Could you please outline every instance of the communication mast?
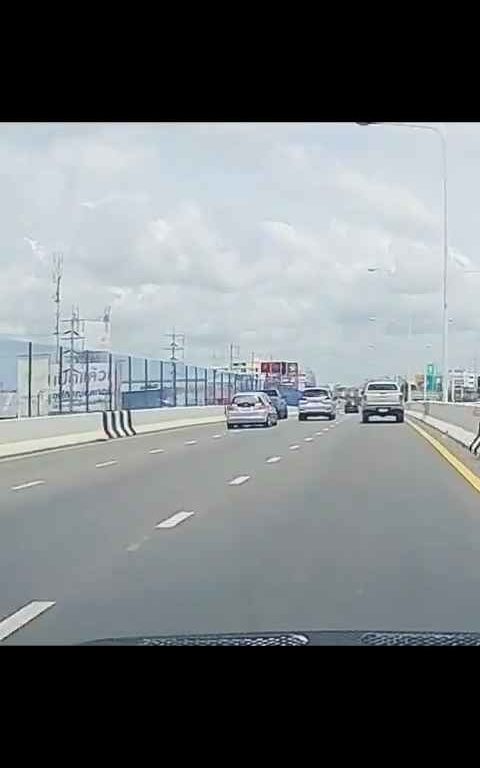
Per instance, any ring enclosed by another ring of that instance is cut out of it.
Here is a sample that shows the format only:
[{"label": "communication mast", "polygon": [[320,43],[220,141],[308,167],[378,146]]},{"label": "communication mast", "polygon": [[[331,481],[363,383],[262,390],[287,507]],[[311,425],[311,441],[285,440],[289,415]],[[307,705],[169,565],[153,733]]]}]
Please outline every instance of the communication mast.
[{"label": "communication mast", "polygon": [[[183,333],[177,334],[174,327],[172,333],[164,334],[172,340],[169,345],[163,349],[170,351],[170,361],[175,363],[178,359],[176,353],[180,351],[184,353],[185,343],[185,336]],[[182,355],[182,360],[185,358],[183,353]],[[177,339],[179,340],[177,343]]]}]

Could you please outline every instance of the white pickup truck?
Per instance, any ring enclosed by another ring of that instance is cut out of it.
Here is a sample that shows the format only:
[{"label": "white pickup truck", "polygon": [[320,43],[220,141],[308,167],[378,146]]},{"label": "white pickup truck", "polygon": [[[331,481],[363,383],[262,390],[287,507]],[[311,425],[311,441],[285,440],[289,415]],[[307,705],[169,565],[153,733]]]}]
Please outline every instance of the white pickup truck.
[{"label": "white pickup truck", "polygon": [[389,381],[372,381],[367,383],[364,389],[361,404],[362,422],[367,424],[371,416],[376,416],[384,418],[388,416],[395,416],[397,423],[404,423],[404,407],[403,396],[399,386],[395,382]]}]

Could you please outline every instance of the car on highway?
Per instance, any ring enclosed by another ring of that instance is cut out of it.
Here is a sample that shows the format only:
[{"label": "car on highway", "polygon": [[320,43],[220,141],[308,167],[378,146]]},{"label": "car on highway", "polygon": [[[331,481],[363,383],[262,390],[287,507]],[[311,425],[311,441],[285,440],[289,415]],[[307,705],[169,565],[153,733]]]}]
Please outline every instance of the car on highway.
[{"label": "car on highway", "polygon": [[400,388],[398,384],[392,381],[370,381],[365,386],[361,403],[362,423],[368,423],[371,417],[395,417],[397,423],[403,423],[404,419],[404,399]]},{"label": "car on highway", "polygon": [[345,414],[352,413],[359,413],[359,406],[357,398],[354,396],[348,396],[346,400],[345,399],[345,404],[344,408]]},{"label": "car on highway", "polygon": [[330,387],[315,387],[306,389],[303,391],[298,403],[298,417],[299,421],[304,421],[311,417],[325,417],[331,420],[335,420],[336,416],[336,401]]},{"label": "car on highway", "polygon": [[261,426],[267,428],[278,425],[278,416],[275,408],[267,395],[263,392],[245,392],[234,395],[230,404],[226,406],[225,410],[227,429],[246,426]]},{"label": "car on highway", "polygon": [[281,394],[279,390],[275,388],[270,388],[262,390],[268,397],[275,408],[279,419],[288,419],[288,408],[286,400]]}]

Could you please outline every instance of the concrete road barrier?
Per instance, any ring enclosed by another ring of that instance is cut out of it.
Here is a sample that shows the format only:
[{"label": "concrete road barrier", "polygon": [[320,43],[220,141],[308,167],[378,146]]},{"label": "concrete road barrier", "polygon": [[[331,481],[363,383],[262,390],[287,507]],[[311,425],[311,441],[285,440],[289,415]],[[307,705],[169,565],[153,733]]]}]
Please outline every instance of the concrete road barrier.
[{"label": "concrete road barrier", "polygon": [[473,406],[469,404],[460,404],[431,402],[409,403],[407,407],[411,411],[419,412],[423,414],[457,426],[476,434],[480,423],[480,406]]},{"label": "concrete road barrier", "polygon": [[0,421],[0,457],[4,457],[31,453],[54,448],[112,439],[183,427],[221,422],[225,419],[224,406],[200,406],[130,411],[126,410],[85,414],[71,414]]},{"label": "concrete road barrier", "polygon": [[101,413],[94,413],[90,414],[71,414],[0,421],[0,457],[16,455],[72,445],[104,440],[108,439],[103,427]]},{"label": "concrete road barrier", "polygon": [[194,406],[190,407],[180,407],[172,408],[131,410],[132,424],[134,429],[137,434],[142,434],[187,426],[218,423],[225,420],[225,411],[224,406]]},{"label": "concrete road barrier", "polygon": [[466,447],[476,456],[480,454],[480,407],[472,407],[468,404],[449,404],[425,402],[408,405],[407,415],[413,416],[428,424]]},{"label": "concrete road barrier", "polygon": [[136,432],[132,424],[132,416],[130,410],[117,410],[115,411],[106,411],[102,412],[102,418],[103,426],[106,436],[110,439],[133,436],[137,433]]}]

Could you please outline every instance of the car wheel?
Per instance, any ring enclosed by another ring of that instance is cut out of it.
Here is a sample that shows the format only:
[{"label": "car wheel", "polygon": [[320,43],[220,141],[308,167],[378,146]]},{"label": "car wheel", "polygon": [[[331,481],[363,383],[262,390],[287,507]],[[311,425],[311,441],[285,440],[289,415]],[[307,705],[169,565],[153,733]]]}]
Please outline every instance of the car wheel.
[{"label": "car wheel", "polygon": [[369,421],[369,416],[367,415],[362,415],[362,422],[363,424],[367,424]]},{"label": "car wheel", "polygon": [[404,414],[401,414],[396,417],[396,419],[397,423],[404,423]]},{"label": "car wheel", "polygon": [[228,423],[227,426],[227,430],[231,430],[233,428],[233,424]]}]

